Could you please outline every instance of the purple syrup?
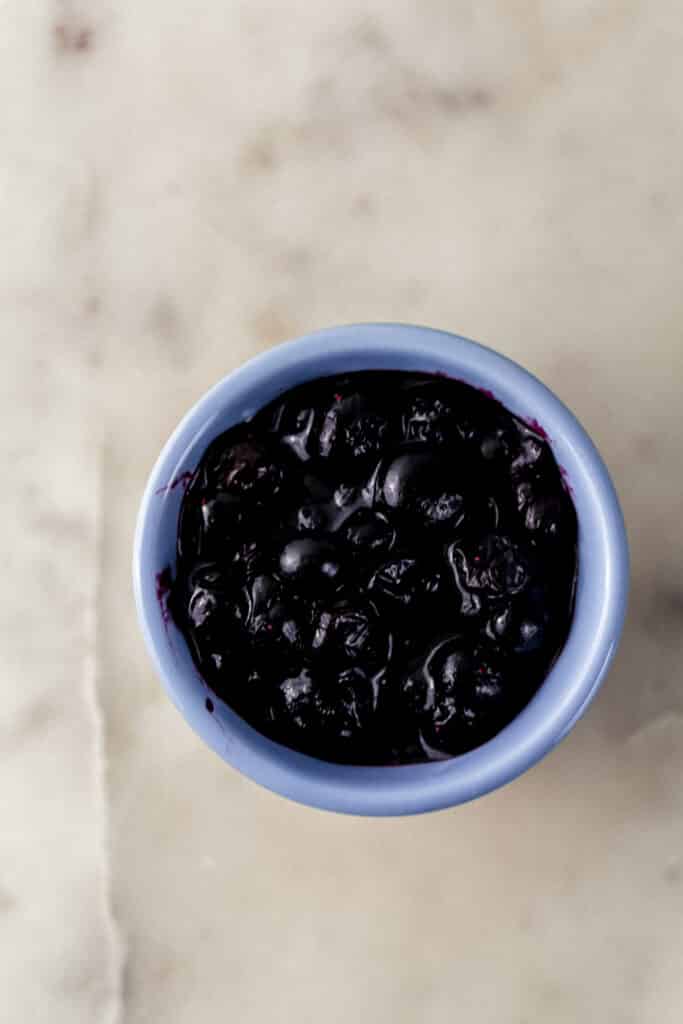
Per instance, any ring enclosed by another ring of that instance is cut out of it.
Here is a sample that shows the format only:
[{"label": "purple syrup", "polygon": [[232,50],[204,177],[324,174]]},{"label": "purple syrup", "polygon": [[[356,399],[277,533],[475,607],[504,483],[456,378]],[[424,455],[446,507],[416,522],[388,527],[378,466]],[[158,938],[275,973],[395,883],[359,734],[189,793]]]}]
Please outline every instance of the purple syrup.
[{"label": "purple syrup", "polygon": [[209,444],[195,473],[186,474],[179,520],[175,582],[167,569],[156,580],[163,615],[171,614],[186,638],[198,671],[212,693],[204,705],[212,713],[217,696],[270,739],[329,761],[360,764],[401,764],[456,756],[491,739],[520,712],[538,689],[564,645],[571,624],[577,563],[576,512],[542,426],[517,419],[490,395],[444,375],[375,371],[317,379],[283,394],[248,421],[232,427]]}]

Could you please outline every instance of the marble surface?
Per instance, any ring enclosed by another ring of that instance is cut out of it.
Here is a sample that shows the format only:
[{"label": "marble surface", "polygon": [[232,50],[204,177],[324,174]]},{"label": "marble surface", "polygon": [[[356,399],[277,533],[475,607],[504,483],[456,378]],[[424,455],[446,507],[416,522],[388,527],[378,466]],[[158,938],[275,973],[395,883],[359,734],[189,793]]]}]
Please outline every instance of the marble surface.
[{"label": "marble surface", "polygon": [[[3,561],[0,738],[0,1020],[5,1024],[175,1024],[325,1022],[565,1024],[675,1024],[683,1001],[683,573],[681,460],[683,159],[683,14],[676,0],[428,0],[417,9],[405,0],[285,5],[207,0],[199,10],[179,0],[3,0],[0,4],[0,316],[3,358]],[[428,322],[486,341],[537,371],[575,410],[601,446],[623,498],[633,549],[633,594],[627,631],[614,671],[588,717],[550,758],[505,790],[459,810],[394,822],[343,818],[290,805],[238,776],[202,747],[164,697],[141,644],[132,604],[128,569],[134,516],[147,471],[178,416],[218,377],[264,346],[324,324],[373,319]]]}]

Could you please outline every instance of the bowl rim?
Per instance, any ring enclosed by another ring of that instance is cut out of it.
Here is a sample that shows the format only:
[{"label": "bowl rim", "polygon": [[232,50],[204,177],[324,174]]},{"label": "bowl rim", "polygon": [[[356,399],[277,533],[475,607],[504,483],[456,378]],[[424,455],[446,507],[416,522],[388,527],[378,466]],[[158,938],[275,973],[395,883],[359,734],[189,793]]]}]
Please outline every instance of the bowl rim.
[{"label": "bowl rim", "polygon": [[[282,795],[317,808],[364,815],[401,815],[437,810],[471,800],[509,782],[536,763],[565,737],[587,708],[599,688],[614,656],[626,614],[629,573],[629,552],[623,516],[609,472],[588,434],[563,402],[531,373],[499,352],[457,334],[422,326],[392,323],[362,323],[322,329],[261,352],[217,382],[189,409],[165,444],[149,476],[138,512],[133,550],[133,585],[139,623],[161,684],[191,726],[220,757],[257,782]],[[265,738],[215,697],[215,714],[207,714],[205,704],[209,691],[194,666],[180,665],[168,637],[169,623],[159,600],[160,567],[153,559],[162,520],[162,506],[187,468],[188,452],[203,449],[218,431],[216,424],[230,409],[229,422],[235,422],[268,402],[268,396],[249,408],[248,396],[266,385],[272,397],[302,381],[325,375],[325,366],[341,362],[349,369],[388,368],[397,361],[406,368],[446,374],[493,393],[506,407],[544,431],[571,486],[579,523],[579,567],[575,613],[568,640],[544,682],[525,709],[493,739],[462,756],[428,764],[373,767],[331,764],[294,751]]]}]

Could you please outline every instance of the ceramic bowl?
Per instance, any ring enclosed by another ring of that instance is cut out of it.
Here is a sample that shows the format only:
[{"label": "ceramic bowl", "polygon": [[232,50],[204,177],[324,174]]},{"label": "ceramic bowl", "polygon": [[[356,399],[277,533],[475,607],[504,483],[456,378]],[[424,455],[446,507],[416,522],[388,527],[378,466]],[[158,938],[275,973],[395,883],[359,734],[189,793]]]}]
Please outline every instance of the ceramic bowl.
[{"label": "ceramic bowl", "polygon": [[[255,781],[284,796],[318,808],[365,815],[404,815],[444,808],[469,801],[507,783],[541,759],[565,737],[590,704],[612,661],[623,625],[628,591],[628,548],[622,513],[609,474],[591,439],[565,405],[539,380],[511,360],[470,340],[441,331],[409,325],[364,324],[326,329],[270,349],[223,378],[189,411],[165,445],[149,478],[138,516],[133,559],[134,590],[141,627],[157,673],[170,698],[197,734],[225,761]],[[446,374],[492,393],[506,408],[545,433],[575,502],[579,529],[579,565],[575,612],[567,644],[537,693],[525,709],[495,737],[470,753],[435,763],[379,767],[335,765],[296,752],[265,738],[209,692],[192,661],[186,642],[168,615],[167,595],[174,568],[178,514],[184,488],[210,441],[229,426],[250,416],[282,392],[313,378],[369,368]]]}]

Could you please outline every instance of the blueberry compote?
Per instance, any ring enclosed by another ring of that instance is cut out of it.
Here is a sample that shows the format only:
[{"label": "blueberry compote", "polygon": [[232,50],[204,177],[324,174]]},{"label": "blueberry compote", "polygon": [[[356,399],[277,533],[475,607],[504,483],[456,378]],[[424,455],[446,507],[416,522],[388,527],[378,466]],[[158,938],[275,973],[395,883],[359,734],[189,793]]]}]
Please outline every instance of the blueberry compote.
[{"label": "blueberry compote", "polygon": [[458,755],[487,741],[516,716],[539,687],[566,640],[572,615],[577,562],[577,526],[574,508],[545,437],[513,416],[491,397],[455,380],[416,373],[371,371],[314,380],[284,394],[245,423],[230,428],[209,445],[187,489],[181,509],[171,610],[210,689],[262,733],[285,745],[330,761],[359,764],[412,763]]}]

